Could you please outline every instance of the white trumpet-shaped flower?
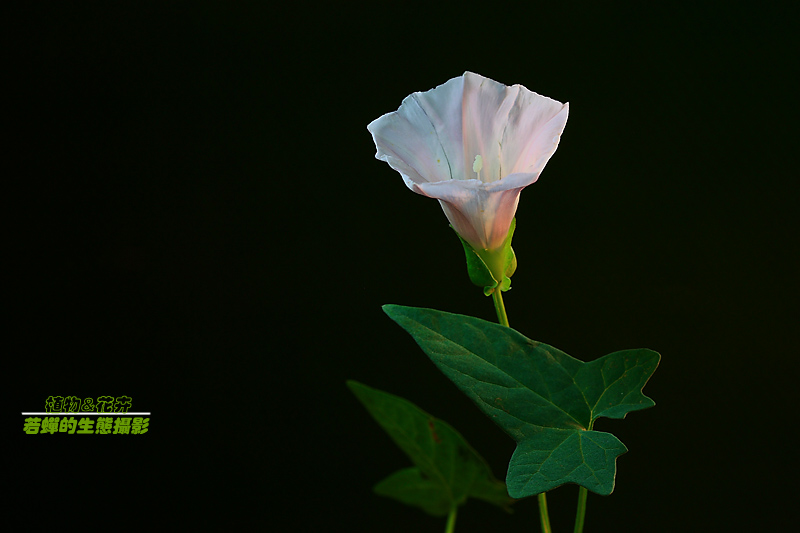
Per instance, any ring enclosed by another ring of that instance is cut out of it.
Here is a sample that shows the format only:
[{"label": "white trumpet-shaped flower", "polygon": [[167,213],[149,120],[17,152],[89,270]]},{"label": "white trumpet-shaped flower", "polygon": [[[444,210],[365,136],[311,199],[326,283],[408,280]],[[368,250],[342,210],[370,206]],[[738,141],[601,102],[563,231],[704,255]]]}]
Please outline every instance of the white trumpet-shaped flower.
[{"label": "white trumpet-shaped flower", "polygon": [[534,93],[520,85],[507,86],[469,71],[431,90],[414,93],[405,98],[397,111],[385,114],[368,125],[377,148],[376,158],[385,161],[398,172],[412,191],[438,200],[453,227],[476,251],[492,252],[504,246],[523,188],[535,182],[557,147],[568,117],[568,105]]}]

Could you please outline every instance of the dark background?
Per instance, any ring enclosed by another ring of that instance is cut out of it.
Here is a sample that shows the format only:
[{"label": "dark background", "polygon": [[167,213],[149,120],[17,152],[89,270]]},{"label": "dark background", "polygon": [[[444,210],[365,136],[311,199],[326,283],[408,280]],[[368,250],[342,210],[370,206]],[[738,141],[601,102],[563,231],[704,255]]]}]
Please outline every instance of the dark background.
[{"label": "dark background", "polygon": [[[8,374],[18,390],[8,414],[42,410],[49,395],[131,395],[135,411],[152,411],[150,433],[138,437],[22,436],[14,421],[24,473],[11,482],[29,510],[75,512],[71,499],[90,503],[79,513],[83,522],[114,514],[119,526],[162,523],[209,529],[274,526],[287,531],[442,531],[445,522],[370,493],[372,484],[409,463],[343,385],[350,378],[405,397],[456,427],[503,477],[515,444],[454,387],[379,307],[385,303],[430,307],[494,320],[492,302],[468,282],[461,249],[437,203],[408,191],[397,173],[378,160],[366,124],[397,107],[410,92],[428,90],[468,70],[569,103],[571,114],[559,149],[538,181],[521,195],[514,245],[520,266],[505,300],[512,327],[586,361],[623,348],[646,347],[662,353],[661,365],[644,391],[658,406],[596,427],[616,434],[631,451],[618,459],[617,486],[611,497],[589,496],[587,531],[641,532],[778,530],[785,523],[796,488],[792,439],[798,352],[789,328],[797,321],[798,278],[797,212],[796,91],[788,84],[795,61],[787,16],[777,4],[647,4],[646,8],[569,4],[437,4],[303,5],[293,10],[223,3],[186,6],[31,6],[14,18],[9,112],[11,129],[9,181],[25,186],[25,193],[6,196],[13,205],[9,253],[12,327],[7,360],[22,363]],[[527,499],[509,516],[473,501],[459,513],[457,531],[537,531],[536,500]],[[554,530],[570,531],[577,489],[570,485],[549,493]]]}]

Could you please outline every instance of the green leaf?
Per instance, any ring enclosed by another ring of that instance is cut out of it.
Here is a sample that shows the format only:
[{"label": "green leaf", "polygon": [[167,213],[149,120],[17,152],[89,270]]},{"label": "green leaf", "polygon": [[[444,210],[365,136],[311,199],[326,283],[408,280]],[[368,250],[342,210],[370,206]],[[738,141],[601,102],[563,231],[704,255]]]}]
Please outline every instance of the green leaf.
[{"label": "green leaf", "polygon": [[423,475],[419,467],[410,467],[396,472],[377,484],[373,489],[376,494],[395,499],[407,505],[419,507],[430,515],[437,516],[446,516],[454,504],[448,491],[437,481]]},{"label": "green leaf", "polygon": [[551,346],[528,339],[513,329],[471,317],[427,309],[386,305],[383,310],[411,335],[442,372],[446,375],[490,417],[518,443],[511,460],[506,480],[510,496],[517,498],[535,495],[569,482],[579,484],[598,494],[607,495],[613,491],[616,469],[616,458],[627,451],[624,445],[612,434],[591,430],[598,417],[624,418],[628,412],[644,409],[656,404],[642,393],[642,389],[658,365],[660,354],[646,349],[624,350],[584,363]]},{"label": "green leaf", "polygon": [[376,485],[374,489],[378,494],[396,499],[406,504],[419,507],[428,513],[437,516],[446,516],[451,508],[463,504],[468,497],[478,498],[508,510],[509,505],[514,501],[508,496],[504,483],[495,478],[486,462],[464,439],[453,427],[420,409],[409,401],[351,380],[346,384],[374,418],[412,461],[416,466],[398,471]]}]

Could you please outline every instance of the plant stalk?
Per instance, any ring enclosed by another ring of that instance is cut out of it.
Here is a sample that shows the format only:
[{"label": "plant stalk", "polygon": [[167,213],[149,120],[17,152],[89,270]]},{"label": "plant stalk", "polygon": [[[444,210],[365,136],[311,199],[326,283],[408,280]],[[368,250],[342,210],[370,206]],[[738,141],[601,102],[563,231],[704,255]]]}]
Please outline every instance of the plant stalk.
[{"label": "plant stalk", "polygon": [[[492,296],[499,323],[504,326],[510,327],[507,316],[502,297],[502,292],[498,286],[492,294]],[[538,495],[538,500],[542,533],[552,533],[547,505],[546,493],[542,493]]]},{"label": "plant stalk", "polygon": [[543,533],[553,533],[550,526],[549,515],[547,506],[546,493],[540,493],[538,496],[538,501],[540,513],[540,518],[542,530]]},{"label": "plant stalk", "polygon": [[588,492],[586,488],[581,486],[579,489],[578,505],[577,509],[575,525],[574,529],[574,533],[582,533],[583,531],[585,519],[586,503]]},{"label": "plant stalk", "polygon": [[492,296],[499,323],[504,326],[510,327],[507,316],[502,297],[501,291],[498,286],[492,294]]},{"label": "plant stalk", "polygon": [[457,511],[457,506],[453,506],[451,510],[448,517],[445,533],[453,533],[455,528],[456,517]]}]

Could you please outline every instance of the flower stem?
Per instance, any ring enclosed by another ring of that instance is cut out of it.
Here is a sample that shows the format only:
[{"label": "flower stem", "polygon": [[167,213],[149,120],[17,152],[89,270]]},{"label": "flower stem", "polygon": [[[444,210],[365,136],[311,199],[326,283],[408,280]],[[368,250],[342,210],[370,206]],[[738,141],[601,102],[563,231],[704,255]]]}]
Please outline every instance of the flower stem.
[{"label": "flower stem", "polygon": [[585,517],[586,504],[587,496],[588,492],[586,488],[581,486],[579,489],[578,506],[576,516],[576,520],[575,524],[574,533],[582,533],[584,525]]},{"label": "flower stem", "polygon": [[497,287],[492,294],[492,296],[499,323],[504,326],[510,327],[507,316],[502,297],[501,289]]},{"label": "flower stem", "polygon": [[457,511],[457,506],[454,506],[450,511],[447,522],[445,533],[453,533],[455,528],[456,517]]},{"label": "flower stem", "polygon": [[[498,286],[492,294],[492,296],[499,323],[504,326],[510,327],[507,316],[502,297],[502,292]],[[540,493],[538,496],[538,500],[542,533],[552,533],[549,519],[549,515],[547,506],[546,493]]]}]

